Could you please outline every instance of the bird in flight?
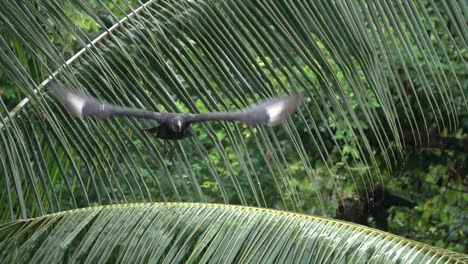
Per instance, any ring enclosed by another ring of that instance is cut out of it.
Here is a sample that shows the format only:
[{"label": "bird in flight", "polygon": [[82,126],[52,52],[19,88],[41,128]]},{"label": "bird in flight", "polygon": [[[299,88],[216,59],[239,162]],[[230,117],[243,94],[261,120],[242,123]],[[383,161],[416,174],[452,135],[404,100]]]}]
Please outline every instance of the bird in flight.
[{"label": "bird in flight", "polygon": [[64,87],[53,81],[49,86],[52,93],[65,108],[71,113],[77,116],[84,117],[93,117],[103,119],[116,116],[123,116],[154,120],[159,122],[158,126],[145,129],[143,130],[163,140],[179,140],[188,136],[188,129],[192,123],[196,123],[210,121],[236,121],[247,124],[252,127],[259,125],[264,125],[273,126],[279,124],[297,109],[303,98],[302,94],[298,93],[261,102],[239,111],[231,112],[186,113],[157,112],[141,109],[114,105],[100,100],[80,92],[71,90]]}]

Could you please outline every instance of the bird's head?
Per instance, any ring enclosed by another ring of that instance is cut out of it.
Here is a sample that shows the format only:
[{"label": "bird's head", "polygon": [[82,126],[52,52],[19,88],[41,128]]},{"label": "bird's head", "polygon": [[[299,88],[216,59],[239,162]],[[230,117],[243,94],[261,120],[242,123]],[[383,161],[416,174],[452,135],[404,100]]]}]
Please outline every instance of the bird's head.
[{"label": "bird's head", "polygon": [[175,118],[169,122],[169,127],[170,125],[171,130],[177,133],[179,133],[183,131],[183,123],[181,119],[177,118]]}]

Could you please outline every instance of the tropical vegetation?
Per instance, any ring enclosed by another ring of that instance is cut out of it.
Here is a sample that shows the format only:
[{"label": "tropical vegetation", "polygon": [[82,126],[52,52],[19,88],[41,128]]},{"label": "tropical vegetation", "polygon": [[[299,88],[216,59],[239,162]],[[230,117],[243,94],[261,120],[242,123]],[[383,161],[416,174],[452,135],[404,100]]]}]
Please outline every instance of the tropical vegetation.
[{"label": "tropical vegetation", "polygon": [[[181,0],[169,1],[112,0],[60,1],[40,0],[14,1],[0,0],[0,260],[7,262],[132,262],[136,260],[168,262],[303,262],[344,263],[351,262],[454,263],[467,261],[468,141],[468,57],[467,4],[463,1],[404,0],[394,1]],[[192,127],[192,137],[174,143],[176,151],[172,158],[164,154],[162,142],[143,132],[143,128],[154,126],[154,122],[128,118],[101,120],[73,117],[48,94],[47,85],[52,78],[73,89],[80,90],[112,103],[160,111],[189,112],[232,111],[276,95],[300,91],[306,98],[299,111],[278,127],[251,127],[235,123],[208,123]],[[359,225],[332,219],[336,217],[363,224]]]}]

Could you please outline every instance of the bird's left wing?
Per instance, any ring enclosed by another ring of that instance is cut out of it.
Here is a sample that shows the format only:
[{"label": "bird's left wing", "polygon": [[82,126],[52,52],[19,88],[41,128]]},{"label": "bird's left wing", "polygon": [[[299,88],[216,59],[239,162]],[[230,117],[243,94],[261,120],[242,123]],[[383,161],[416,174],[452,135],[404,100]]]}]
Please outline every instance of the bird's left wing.
[{"label": "bird's left wing", "polygon": [[295,112],[303,99],[303,94],[299,93],[296,93],[291,95],[264,101],[237,112],[215,112],[184,115],[185,120],[191,123],[199,122],[220,120],[237,121],[247,124],[251,126],[264,125],[273,126],[279,124],[291,114]]}]

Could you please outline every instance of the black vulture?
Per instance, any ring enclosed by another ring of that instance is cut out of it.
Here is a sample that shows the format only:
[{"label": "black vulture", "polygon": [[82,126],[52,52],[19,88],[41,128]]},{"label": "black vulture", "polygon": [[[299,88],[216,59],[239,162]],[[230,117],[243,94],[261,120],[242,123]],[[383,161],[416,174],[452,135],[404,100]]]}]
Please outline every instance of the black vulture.
[{"label": "black vulture", "polygon": [[146,119],[155,120],[159,122],[158,126],[145,129],[144,130],[163,140],[179,140],[188,136],[188,129],[191,124],[200,122],[213,121],[238,121],[247,124],[252,127],[259,125],[265,125],[272,126],[280,123],[297,109],[303,98],[302,93],[297,93],[290,95],[264,101],[239,111],[229,112],[188,113],[157,112],[141,109],[114,105],[97,99],[83,93],[66,88],[54,81],[49,86],[53,94],[68,111],[76,116],[93,117],[102,119],[117,116],[136,117]]}]

